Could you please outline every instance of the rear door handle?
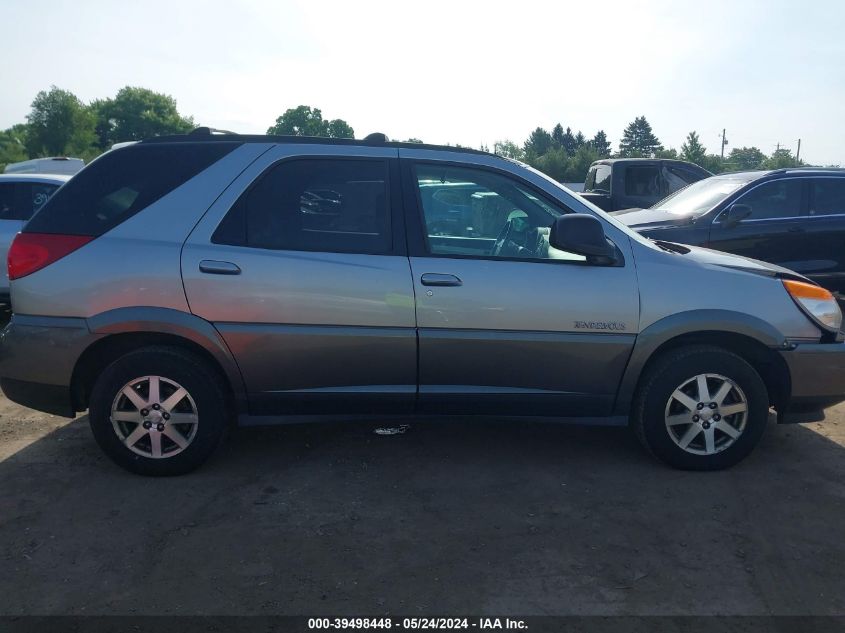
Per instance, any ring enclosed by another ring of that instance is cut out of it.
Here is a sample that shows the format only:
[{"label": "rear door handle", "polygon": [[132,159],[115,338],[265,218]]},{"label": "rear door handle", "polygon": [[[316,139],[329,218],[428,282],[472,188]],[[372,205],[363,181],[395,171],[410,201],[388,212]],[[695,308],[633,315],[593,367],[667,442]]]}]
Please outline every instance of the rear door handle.
[{"label": "rear door handle", "polygon": [[788,229],[788,232],[793,233],[800,233],[805,232],[803,228],[799,226],[793,226]]},{"label": "rear door handle", "polygon": [[199,270],[204,273],[210,274],[227,275],[238,275],[241,273],[241,269],[235,264],[231,262],[214,260],[202,260],[199,264]]},{"label": "rear door handle", "polygon": [[460,278],[455,275],[450,274],[432,273],[424,273],[421,277],[421,283],[426,286],[437,286],[441,287],[450,286],[461,286],[462,282]]}]

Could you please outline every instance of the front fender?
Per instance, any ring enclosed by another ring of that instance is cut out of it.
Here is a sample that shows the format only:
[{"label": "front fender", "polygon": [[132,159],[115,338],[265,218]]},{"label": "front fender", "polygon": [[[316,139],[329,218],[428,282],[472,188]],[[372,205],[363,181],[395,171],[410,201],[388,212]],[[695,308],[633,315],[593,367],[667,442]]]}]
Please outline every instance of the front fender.
[{"label": "front fender", "polygon": [[682,312],[670,315],[657,321],[642,331],[637,338],[618,390],[614,411],[615,415],[628,415],[637,384],[647,362],[661,346],[680,336],[699,333],[715,334],[722,333],[738,334],[755,340],[771,349],[781,349],[790,347],[786,337],[770,324],[760,318],[737,311],[708,309]]}]

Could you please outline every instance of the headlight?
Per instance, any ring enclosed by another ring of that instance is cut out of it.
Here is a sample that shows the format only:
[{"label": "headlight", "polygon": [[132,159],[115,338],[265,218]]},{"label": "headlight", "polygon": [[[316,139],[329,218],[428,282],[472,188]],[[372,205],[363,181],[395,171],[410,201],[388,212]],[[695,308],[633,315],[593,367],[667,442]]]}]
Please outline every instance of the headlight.
[{"label": "headlight", "polygon": [[789,294],[808,316],[824,329],[838,331],[842,322],[842,313],[836,300],[828,290],[816,285],[784,278],[783,285]]}]

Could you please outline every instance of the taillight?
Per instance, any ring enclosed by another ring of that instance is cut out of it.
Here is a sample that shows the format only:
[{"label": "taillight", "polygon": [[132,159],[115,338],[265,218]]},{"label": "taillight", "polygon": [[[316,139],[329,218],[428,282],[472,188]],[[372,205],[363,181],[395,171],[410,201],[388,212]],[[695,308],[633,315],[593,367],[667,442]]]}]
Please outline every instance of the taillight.
[{"label": "taillight", "polygon": [[93,236],[36,233],[19,233],[15,238],[8,252],[7,262],[9,279],[14,280],[35,272],[58,260],[93,240]]}]

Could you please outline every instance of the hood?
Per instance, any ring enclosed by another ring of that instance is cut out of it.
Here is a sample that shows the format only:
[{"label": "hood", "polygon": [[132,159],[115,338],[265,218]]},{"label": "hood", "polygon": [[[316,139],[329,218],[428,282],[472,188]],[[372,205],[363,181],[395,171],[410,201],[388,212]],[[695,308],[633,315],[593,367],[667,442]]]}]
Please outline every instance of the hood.
[{"label": "hood", "polygon": [[766,276],[794,279],[811,283],[815,283],[805,277],[789,269],[773,264],[754,259],[705,248],[659,241],[654,242],[660,246],[678,253],[683,257],[704,265],[712,265],[759,274]]},{"label": "hood", "polygon": [[624,224],[638,230],[653,227],[680,226],[686,226],[694,222],[694,216],[687,216],[675,214],[664,210],[652,208],[643,209],[639,208],[631,208],[611,213],[615,218]]}]

